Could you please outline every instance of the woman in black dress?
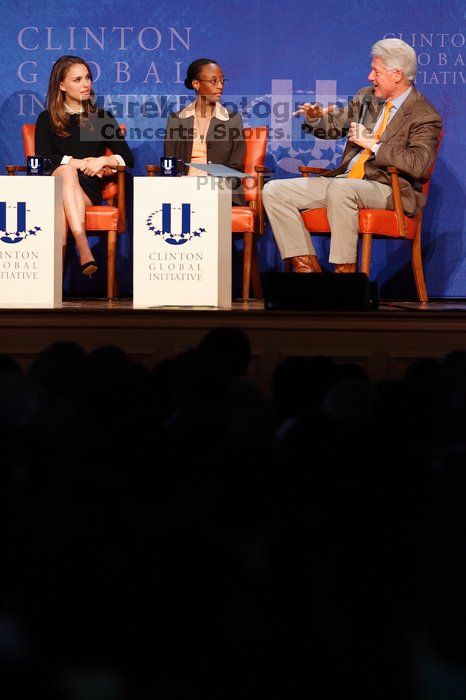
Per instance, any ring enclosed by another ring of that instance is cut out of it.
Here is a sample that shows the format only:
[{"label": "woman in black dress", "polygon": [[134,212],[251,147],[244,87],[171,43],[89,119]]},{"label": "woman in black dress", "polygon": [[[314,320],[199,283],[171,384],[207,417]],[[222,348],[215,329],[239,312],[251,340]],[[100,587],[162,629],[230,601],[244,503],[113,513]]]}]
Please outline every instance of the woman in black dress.
[{"label": "woman in black dress", "polygon": [[[110,113],[93,106],[92,74],[86,61],[76,56],[62,56],[53,66],[50,77],[46,102],[47,110],[40,113],[36,121],[35,140],[36,155],[41,155],[51,160],[53,176],[61,176],[63,187],[63,208],[65,239],[68,226],[74,236],[82,270],[85,275],[90,275],[98,269],[89,246],[85,229],[85,206],[101,204],[101,192],[105,183],[103,179],[117,165],[134,166],[134,158],[116,121]],[[105,152],[108,147],[114,155],[106,156]]]}]

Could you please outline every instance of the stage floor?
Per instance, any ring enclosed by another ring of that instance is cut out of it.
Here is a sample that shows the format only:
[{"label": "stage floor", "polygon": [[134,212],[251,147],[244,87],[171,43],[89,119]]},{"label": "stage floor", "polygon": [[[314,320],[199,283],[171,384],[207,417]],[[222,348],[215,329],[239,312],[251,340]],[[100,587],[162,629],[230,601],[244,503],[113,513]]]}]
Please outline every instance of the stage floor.
[{"label": "stage floor", "polygon": [[277,365],[288,357],[297,356],[326,355],[340,363],[351,362],[360,365],[373,381],[402,377],[407,367],[421,357],[443,358],[448,352],[466,348],[466,299],[433,301],[426,304],[414,302],[382,302],[378,311],[338,312],[265,311],[262,302],[234,303],[231,310],[198,307],[134,308],[131,299],[113,301],[81,299],[64,301],[60,308],[0,308],[0,352],[11,355],[26,369],[41,350],[57,340],[76,341],[88,351],[103,345],[115,345],[123,349],[133,359],[151,368],[161,360],[196,346],[210,329],[221,326],[240,328],[248,335],[252,350],[250,376],[267,394],[270,389],[270,380]]},{"label": "stage floor", "polygon": [[[210,307],[188,306],[179,307],[175,306],[142,308],[134,307],[131,299],[118,299],[110,302],[105,299],[68,299],[63,300],[62,306],[57,308],[43,307],[13,307],[0,304],[0,313],[6,312],[47,310],[56,313],[75,310],[102,311],[116,311],[129,310],[133,313],[146,312],[155,313],[205,311],[214,313],[255,312],[264,312],[264,302],[257,300],[253,300],[246,303],[239,301],[233,302],[231,310]],[[465,299],[437,300],[424,303],[413,301],[381,301],[377,312],[400,311],[444,312],[457,311],[466,313],[466,297]],[[311,312],[304,312],[307,317]],[[319,314],[328,312],[312,312]],[[276,312],[267,311],[268,314]]]}]

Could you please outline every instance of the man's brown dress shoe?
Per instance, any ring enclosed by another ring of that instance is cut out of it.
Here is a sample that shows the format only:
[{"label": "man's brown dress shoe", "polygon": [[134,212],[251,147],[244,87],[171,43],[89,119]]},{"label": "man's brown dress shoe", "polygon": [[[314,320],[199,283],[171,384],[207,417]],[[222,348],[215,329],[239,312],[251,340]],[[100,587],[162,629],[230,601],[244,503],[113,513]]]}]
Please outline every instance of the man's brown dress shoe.
[{"label": "man's brown dress shoe", "polygon": [[347,263],[345,264],[335,264],[334,271],[336,273],[353,273],[357,272],[357,263]]},{"label": "man's brown dress shoe", "polygon": [[290,259],[294,272],[303,273],[322,272],[322,270],[316,255],[302,255],[290,258]]}]

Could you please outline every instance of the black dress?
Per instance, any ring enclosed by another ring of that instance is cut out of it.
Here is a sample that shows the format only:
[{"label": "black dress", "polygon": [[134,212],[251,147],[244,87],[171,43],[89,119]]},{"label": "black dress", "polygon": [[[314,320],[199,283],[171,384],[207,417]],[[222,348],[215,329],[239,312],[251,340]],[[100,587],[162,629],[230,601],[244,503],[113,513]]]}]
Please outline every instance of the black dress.
[{"label": "black dress", "polygon": [[[107,148],[124,159],[126,165],[131,168],[134,166],[134,157],[122,134],[116,121],[110,113],[103,110],[90,114],[87,125],[80,126],[80,114],[70,114],[70,122],[67,130],[71,135],[67,137],[60,136],[53,132],[49,112],[48,110],[40,113],[37,119],[35,133],[35,149],[36,155],[40,155],[50,160],[52,165],[51,172],[60,166],[63,156],[71,156],[78,159],[104,156]],[[91,200],[93,204],[100,204],[102,200],[101,192],[105,184],[105,179],[95,176],[91,177],[78,170],[78,175],[81,187]]]}]

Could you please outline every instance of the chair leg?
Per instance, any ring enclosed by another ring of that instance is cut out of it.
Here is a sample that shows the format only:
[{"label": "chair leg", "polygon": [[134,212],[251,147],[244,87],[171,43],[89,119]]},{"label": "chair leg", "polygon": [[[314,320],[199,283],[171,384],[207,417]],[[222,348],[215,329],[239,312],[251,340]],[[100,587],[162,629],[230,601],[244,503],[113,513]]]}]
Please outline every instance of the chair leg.
[{"label": "chair leg", "polygon": [[65,262],[69,232],[69,230],[67,226],[66,229],[66,234],[63,240],[62,245],[62,275],[64,278],[65,268]]},{"label": "chair leg", "polygon": [[243,257],[243,270],[242,293],[242,301],[245,302],[249,300],[249,295],[251,276],[252,251],[253,247],[253,232],[244,232],[243,237],[244,242]]},{"label": "chair leg", "polygon": [[365,273],[369,278],[370,274],[371,253],[372,239],[372,234],[363,234],[362,237],[362,242],[361,265],[361,272]]},{"label": "chair leg", "polygon": [[252,261],[252,281],[254,297],[258,299],[262,299],[263,297],[260,277],[259,270],[259,266],[258,243],[257,236],[254,236],[253,242]]},{"label": "chair leg", "polygon": [[412,243],[411,260],[415,283],[419,301],[424,303],[428,302],[428,296],[423,269],[421,239],[421,230],[422,218],[418,224],[417,231]]},{"label": "chair leg", "polygon": [[287,272],[292,272],[292,266],[291,262],[289,258],[288,258],[284,260],[284,271]]},{"label": "chair leg", "polygon": [[115,278],[116,280],[115,272],[116,250],[116,240],[117,236],[116,231],[108,231],[107,244],[107,296],[109,301],[113,300],[115,293]]}]

